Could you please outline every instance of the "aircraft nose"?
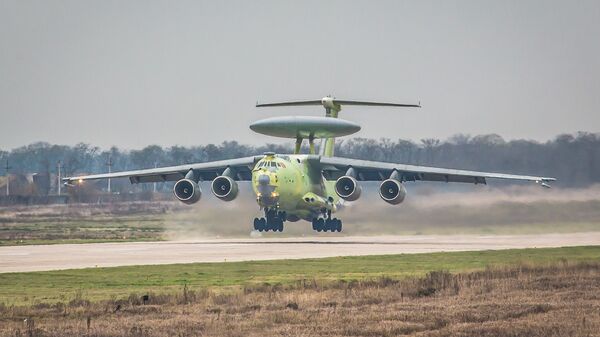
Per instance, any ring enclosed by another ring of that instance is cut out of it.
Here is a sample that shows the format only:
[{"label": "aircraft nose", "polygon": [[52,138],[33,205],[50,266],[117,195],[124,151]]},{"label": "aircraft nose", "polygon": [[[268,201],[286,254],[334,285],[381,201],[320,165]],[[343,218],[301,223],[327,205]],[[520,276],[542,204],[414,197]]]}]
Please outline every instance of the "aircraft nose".
[{"label": "aircraft nose", "polygon": [[267,175],[261,175],[258,177],[258,181],[259,185],[268,185],[270,182],[270,177]]}]

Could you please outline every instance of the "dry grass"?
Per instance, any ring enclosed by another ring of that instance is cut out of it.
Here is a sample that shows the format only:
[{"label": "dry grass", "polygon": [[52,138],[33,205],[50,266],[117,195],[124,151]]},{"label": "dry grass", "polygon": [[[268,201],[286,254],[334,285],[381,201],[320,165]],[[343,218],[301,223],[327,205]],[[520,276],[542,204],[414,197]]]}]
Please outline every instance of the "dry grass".
[{"label": "dry grass", "polygon": [[46,304],[24,307],[0,307],[0,335],[5,336],[262,336],[270,335],[291,336],[388,336],[407,335],[432,336],[600,336],[600,263],[571,263],[564,261],[553,265],[495,268],[471,273],[453,274],[441,271],[429,273],[425,277],[397,280],[385,278],[361,281],[320,283],[312,280],[302,280],[291,286],[257,285],[226,293],[184,288],[176,295],[149,294],[148,302],[144,303],[141,294],[133,294],[128,298],[92,303],[79,296],[68,303]]},{"label": "dry grass", "polygon": [[170,203],[152,202],[129,202],[127,203],[101,204],[92,205],[88,204],[56,205],[50,206],[30,206],[4,207],[0,208],[0,245],[63,243],[104,241],[122,241],[159,240],[163,238],[164,224],[162,218],[169,209],[173,208]]}]

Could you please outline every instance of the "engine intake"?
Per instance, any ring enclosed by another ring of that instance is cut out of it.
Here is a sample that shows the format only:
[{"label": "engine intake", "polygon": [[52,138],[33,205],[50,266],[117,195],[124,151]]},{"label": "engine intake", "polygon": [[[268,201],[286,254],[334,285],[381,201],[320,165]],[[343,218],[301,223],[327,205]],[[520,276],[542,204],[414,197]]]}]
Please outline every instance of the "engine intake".
[{"label": "engine intake", "polygon": [[335,190],[339,197],[345,200],[349,201],[353,201],[357,200],[360,196],[362,190],[356,179],[350,176],[343,176],[338,178],[335,184]]},{"label": "engine intake", "polygon": [[219,176],[213,180],[211,185],[211,189],[214,195],[218,198],[225,201],[232,201],[237,197],[238,193],[238,186],[237,182],[230,177],[226,176]]},{"label": "engine intake", "polygon": [[181,179],[175,183],[173,191],[174,194],[177,199],[182,202],[189,205],[195,203],[200,200],[201,196],[201,190],[197,183],[192,180],[188,179]]},{"label": "engine intake", "polygon": [[396,205],[402,203],[405,198],[407,193],[405,188],[403,184],[399,180],[393,179],[387,179],[381,183],[379,191],[380,197],[385,201],[390,204]]}]

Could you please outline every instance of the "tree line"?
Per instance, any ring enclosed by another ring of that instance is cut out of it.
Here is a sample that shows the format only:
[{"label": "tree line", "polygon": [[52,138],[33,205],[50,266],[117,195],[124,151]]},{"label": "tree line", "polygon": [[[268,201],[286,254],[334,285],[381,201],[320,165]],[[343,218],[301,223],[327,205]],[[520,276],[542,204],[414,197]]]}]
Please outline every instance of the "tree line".
[{"label": "tree line", "polygon": [[[422,139],[417,142],[403,139],[393,140],[385,138],[377,139],[357,138],[338,140],[336,144],[336,155],[351,158],[421,165],[428,165],[452,168],[550,176],[558,178],[556,185],[567,187],[581,187],[600,182],[600,134],[584,132],[573,134],[562,134],[546,142],[519,139],[507,141],[495,134],[472,136],[461,134],[442,140],[432,138]],[[116,147],[104,150],[92,145],[81,143],[74,146],[58,145],[40,142],[6,151],[0,151],[0,159],[3,169],[6,163],[11,167],[11,173],[31,173],[56,174],[60,162],[63,176],[84,173],[106,173],[110,161],[111,171],[116,171],[203,162],[261,154],[268,151],[279,153],[289,153],[293,151],[293,143],[255,146],[241,144],[235,141],[227,141],[217,145],[213,144],[186,147],[182,146],[162,147],[154,144],[138,150],[123,150]]]}]

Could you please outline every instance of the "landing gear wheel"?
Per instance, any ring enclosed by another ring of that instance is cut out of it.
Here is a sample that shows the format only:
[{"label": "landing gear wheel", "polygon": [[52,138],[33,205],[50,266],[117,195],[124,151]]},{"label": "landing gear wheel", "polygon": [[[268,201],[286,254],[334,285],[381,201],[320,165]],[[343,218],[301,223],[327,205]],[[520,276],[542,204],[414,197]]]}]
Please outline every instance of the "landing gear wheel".
[{"label": "landing gear wheel", "polygon": [[254,230],[255,230],[259,231],[260,225],[259,226],[260,222],[260,219],[258,218],[254,218],[254,220],[253,224]]},{"label": "landing gear wheel", "polygon": [[321,232],[342,232],[342,220],[335,218],[329,218],[325,219],[323,218],[314,218],[312,221],[312,227],[314,231]]},{"label": "landing gear wheel", "polygon": [[333,232],[333,228],[334,220],[330,218],[329,218],[325,220],[325,222],[324,231],[326,232],[330,231]]},{"label": "landing gear wheel", "polygon": [[258,230],[261,232],[266,230],[266,219],[264,218],[260,218],[258,222]]},{"label": "landing gear wheel", "polygon": [[263,229],[266,231],[283,232],[283,229],[286,215],[285,212],[279,212],[275,210],[271,209],[265,209],[265,218],[262,218],[261,220],[263,224]]},{"label": "landing gear wheel", "polygon": [[319,218],[315,218],[313,221],[313,228],[314,230],[319,232],[323,230],[323,219]]}]

